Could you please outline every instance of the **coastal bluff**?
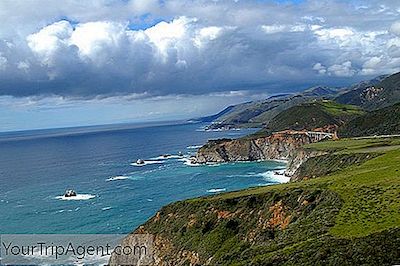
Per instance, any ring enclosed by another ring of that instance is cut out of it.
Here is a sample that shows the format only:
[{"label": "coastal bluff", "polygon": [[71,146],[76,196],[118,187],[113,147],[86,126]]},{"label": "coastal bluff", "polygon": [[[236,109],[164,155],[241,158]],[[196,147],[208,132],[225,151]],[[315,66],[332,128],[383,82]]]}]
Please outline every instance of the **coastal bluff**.
[{"label": "coastal bluff", "polygon": [[199,149],[194,159],[194,162],[203,164],[206,163],[215,163],[241,161],[283,160],[288,160],[288,166],[285,172],[286,176],[292,176],[301,164],[309,158],[315,156],[323,154],[319,152],[303,150],[301,147],[307,144],[318,142],[322,140],[335,138],[335,134],[313,131],[299,131],[287,130],[271,134],[273,135],[254,138],[229,139],[211,140]]},{"label": "coastal bluff", "polygon": [[[397,197],[400,186],[399,175],[400,137],[388,137],[386,138],[352,139],[343,139],[336,141],[316,141],[304,147],[292,144],[293,150],[287,155],[293,164],[303,161],[291,181],[299,181],[278,185],[257,187],[180,201],[164,206],[150,219],[127,236],[128,242],[136,234],[153,234],[154,254],[153,266],[189,265],[193,266],[206,265],[342,265],[396,265],[400,263],[400,237],[399,216],[400,202]],[[301,136],[305,145],[310,134],[285,136],[292,141]],[[114,254],[110,261],[110,265],[118,265]],[[218,145],[234,142],[221,140]],[[280,145],[290,145],[282,138]],[[284,153],[277,153],[277,158],[282,158]]]}]

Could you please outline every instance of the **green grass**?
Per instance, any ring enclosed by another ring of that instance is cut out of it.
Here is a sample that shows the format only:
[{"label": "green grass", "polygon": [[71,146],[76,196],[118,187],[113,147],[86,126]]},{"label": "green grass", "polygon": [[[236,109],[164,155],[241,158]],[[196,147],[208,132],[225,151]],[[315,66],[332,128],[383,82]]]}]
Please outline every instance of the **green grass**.
[{"label": "green grass", "polygon": [[340,104],[336,102],[332,101],[321,101],[319,103],[323,110],[332,115],[336,116],[357,115],[361,115],[365,113],[360,107],[352,105],[346,104]]},{"label": "green grass", "polygon": [[[147,231],[165,240],[159,256],[172,264],[189,265],[190,259],[178,255],[182,250],[194,252],[199,255],[200,265],[209,262],[214,265],[392,265],[400,262],[399,246],[400,238],[400,149],[393,148],[400,142],[400,137],[390,139],[348,139],[337,141],[330,141],[309,145],[309,149],[325,150],[331,152],[333,158],[340,159],[340,155],[357,154],[361,150],[367,151],[371,148],[392,147],[372,156],[370,160],[338,170],[330,174],[304,181],[254,188],[177,202],[163,207],[158,214],[143,226]],[[273,216],[272,206],[283,206],[279,214],[283,217],[290,217],[290,221],[285,228],[265,226]]]},{"label": "green grass", "polygon": [[[400,150],[395,150],[387,153],[377,158],[371,160],[358,167],[350,168],[329,178],[332,183],[328,188],[338,193],[345,202],[336,220],[336,225],[330,230],[333,235],[344,237],[359,236],[365,236],[369,234],[391,228],[400,226]],[[323,182],[322,178],[317,182]]]},{"label": "green grass", "polygon": [[354,138],[342,139],[339,141],[326,141],[309,144],[304,146],[305,148],[333,152],[352,153],[372,151],[377,148],[381,148],[384,152],[390,150],[398,149],[400,144],[400,137],[393,137],[389,138],[368,138],[360,139]]},{"label": "green grass", "polygon": [[344,137],[370,136],[379,135],[383,135],[400,134],[400,103],[381,109],[370,112],[356,118],[350,121],[338,129],[339,136]]},{"label": "green grass", "polygon": [[270,132],[275,132],[289,129],[292,130],[312,130],[317,128],[321,128],[334,125],[339,126],[348,121],[365,113],[359,107],[348,105],[339,104],[332,101],[324,100],[322,101],[316,101],[305,103],[291,107],[279,113],[266,125],[266,129]]},{"label": "green grass", "polygon": [[343,237],[357,237],[364,236],[391,228],[400,226],[400,150],[398,146],[400,143],[400,138],[387,138],[383,139],[346,139],[338,141],[333,141],[321,142],[308,145],[306,148],[330,151],[337,154],[344,153],[357,153],[361,151],[366,152],[375,152],[381,148],[382,155],[372,159],[358,166],[351,166],[333,174],[310,180],[297,183],[287,184],[251,189],[229,193],[219,195],[209,199],[225,199],[260,194],[273,190],[278,190],[282,191],[291,188],[301,188],[308,187],[325,188],[338,193],[343,200],[344,204],[337,217],[336,224],[331,230],[332,235]]}]

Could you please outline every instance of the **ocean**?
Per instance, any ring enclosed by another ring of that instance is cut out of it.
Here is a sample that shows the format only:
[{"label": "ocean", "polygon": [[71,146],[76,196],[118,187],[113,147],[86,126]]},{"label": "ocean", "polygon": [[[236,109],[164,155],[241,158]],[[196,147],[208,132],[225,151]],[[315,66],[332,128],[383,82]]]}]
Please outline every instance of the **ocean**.
[{"label": "ocean", "polygon": [[[38,234],[47,233],[70,234],[124,234],[130,232],[157,212],[162,206],[178,200],[282,182],[273,172],[284,169],[285,163],[275,161],[219,164],[198,166],[188,163],[187,157],[195,153],[197,148],[209,139],[222,138],[236,138],[254,132],[254,129],[213,132],[201,130],[203,124],[176,124],[164,125],[145,124],[141,125],[117,125],[113,126],[31,131],[0,134],[0,234]],[[79,195],[73,200],[68,200],[62,196],[67,189],[74,189]],[[134,164],[138,158],[145,160],[145,164],[140,166]],[[162,154],[171,154],[166,159]],[[180,151],[184,156],[178,156]]]}]

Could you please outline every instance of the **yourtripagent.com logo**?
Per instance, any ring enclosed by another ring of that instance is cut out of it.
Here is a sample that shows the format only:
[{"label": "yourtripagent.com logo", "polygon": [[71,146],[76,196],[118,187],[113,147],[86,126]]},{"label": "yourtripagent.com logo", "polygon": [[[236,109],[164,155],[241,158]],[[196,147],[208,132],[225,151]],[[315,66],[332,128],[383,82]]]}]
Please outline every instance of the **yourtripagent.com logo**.
[{"label": "yourtripagent.com logo", "polygon": [[122,265],[150,265],[153,261],[153,236],[149,234],[132,234],[127,236],[121,235],[98,235],[93,234],[65,235],[51,234],[21,235],[17,234],[13,235],[8,234],[6,235],[0,235],[0,264],[7,265],[72,265],[76,264],[83,265]]}]

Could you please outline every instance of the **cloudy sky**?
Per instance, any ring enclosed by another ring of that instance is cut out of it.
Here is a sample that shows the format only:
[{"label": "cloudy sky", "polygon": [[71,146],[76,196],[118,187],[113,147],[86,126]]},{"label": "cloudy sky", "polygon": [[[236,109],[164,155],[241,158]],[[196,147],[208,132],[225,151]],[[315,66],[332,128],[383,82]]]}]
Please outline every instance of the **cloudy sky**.
[{"label": "cloudy sky", "polygon": [[340,86],[379,75],[400,71],[400,6],[397,0],[357,0],[352,1],[338,0],[281,1],[253,0],[90,0],[0,0],[0,131],[141,121],[181,119],[215,112],[229,104],[262,98],[275,93],[297,91],[317,84]]}]

